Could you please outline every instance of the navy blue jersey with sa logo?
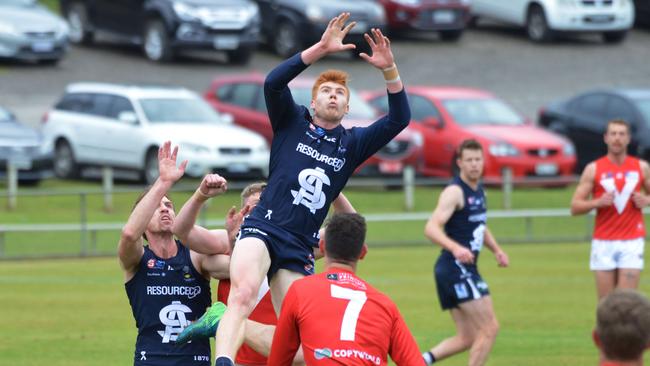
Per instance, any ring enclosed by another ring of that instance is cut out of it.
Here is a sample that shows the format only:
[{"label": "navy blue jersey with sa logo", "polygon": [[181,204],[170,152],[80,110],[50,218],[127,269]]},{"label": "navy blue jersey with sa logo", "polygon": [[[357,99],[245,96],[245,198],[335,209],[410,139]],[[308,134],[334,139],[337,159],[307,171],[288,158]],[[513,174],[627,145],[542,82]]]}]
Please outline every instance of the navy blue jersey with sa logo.
[{"label": "navy blue jersey with sa logo", "polygon": [[134,277],[126,283],[125,287],[136,323],[138,333],[134,356],[134,365],[141,366],[149,365],[162,366],[191,365],[210,366],[210,345],[208,339],[195,341],[179,346],[174,342],[185,327],[200,317],[211,304],[210,282],[195,269],[191,261],[189,249],[177,242],[178,252],[176,256],[168,259],[160,259],[146,245],[137,271]]},{"label": "navy blue jersey with sa logo", "polygon": [[241,228],[264,230],[267,225],[288,231],[305,245],[317,246],[319,230],[327,214],[330,204],[337,197],[356,168],[393,138],[409,124],[410,111],[405,91],[389,95],[389,113],[367,127],[346,129],[340,125],[330,130],[324,129],[313,124],[308,109],[295,103],[287,84],[307,67],[298,53],[281,64],[267,76],[264,88],[267,107],[274,134],[271,149],[268,185],[263,192],[259,203],[245,221]]},{"label": "navy blue jersey with sa logo", "polygon": [[[444,227],[445,233],[452,239],[472,251],[475,256],[474,266],[478,261],[478,256],[483,245],[487,219],[487,210],[486,197],[483,188],[480,183],[475,191],[460,178],[456,175],[450,184],[459,186],[462,190],[464,203],[463,208],[454,212]],[[451,252],[444,250],[440,256],[451,260],[455,260]]]}]

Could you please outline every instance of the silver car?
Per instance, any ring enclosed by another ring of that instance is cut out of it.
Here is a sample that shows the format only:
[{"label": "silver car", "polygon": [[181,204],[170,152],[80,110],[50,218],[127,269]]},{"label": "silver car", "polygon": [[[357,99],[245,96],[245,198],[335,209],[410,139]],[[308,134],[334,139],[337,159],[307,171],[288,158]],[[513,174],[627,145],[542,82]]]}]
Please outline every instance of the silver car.
[{"label": "silver car", "polygon": [[0,58],[14,59],[55,64],[62,58],[67,49],[68,43],[68,27],[64,20],[41,5],[35,0],[0,0]]}]

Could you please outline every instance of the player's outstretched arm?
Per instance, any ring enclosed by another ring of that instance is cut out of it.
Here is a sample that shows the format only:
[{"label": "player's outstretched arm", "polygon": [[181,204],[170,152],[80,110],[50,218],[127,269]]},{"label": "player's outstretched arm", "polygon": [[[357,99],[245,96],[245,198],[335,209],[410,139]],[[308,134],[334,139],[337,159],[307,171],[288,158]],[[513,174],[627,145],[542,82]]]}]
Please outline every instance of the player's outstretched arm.
[{"label": "player's outstretched arm", "polygon": [[359,56],[367,62],[382,71],[384,76],[389,93],[398,93],[404,88],[396,65],[394,59],[389,38],[384,35],[383,34],[380,29],[375,28],[371,30],[372,36],[366,33],[364,36],[366,41],[370,47],[372,52],[371,56],[365,53],[361,53]]},{"label": "player's outstretched arm", "polygon": [[313,63],[329,54],[355,49],[357,47],[353,44],[344,44],[343,41],[348,32],[356,25],[356,22],[351,22],[346,25],[350,17],[350,12],[344,12],[330,20],[326,29],[322,35],[319,41],[301,53],[301,60],[307,65],[313,64]]},{"label": "player's outstretched arm", "polygon": [[489,229],[486,227],[484,236],[484,240],[485,246],[491,250],[494,254],[497,262],[500,267],[509,267],[509,258],[505,251],[499,246],[494,236]]},{"label": "player's outstretched arm", "polygon": [[571,201],[571,215],[581,215],[587,213],[593,209],[612,205],[613,201],[613,193],[604,193],[601,197],[593,199],[589,198],[593,189],[596,166],[593,162],[586,166],[582,174]]},{"label": "player's outstretched arm", "polygon": [[187,161],[182,162],[180,166],[176,166],[178,147],[171,149],[171,142],[167,141],[159,149],[158,156],[159,176],[150,189],[135,207],[126,223],[122,229],[120,239],[118,245],[118,255],[122,268],[127,272],[127,276],[135,270],[144,252],[142,235],[145,231],[150,220],[161,203],[162,199],[176,181],[181,178],[184,173]]},{"label": "player's outstretched arm", "polygon": [[209,199],[224,193],[227,189],[227,181],[222,177],[217,174],[209,174],[204,177],[196,191],[194,193],[183,206],[176,217],[173,227],[173,233],[180,239],[181,243],[196,252],[208,255],[226,253],[230,250],[230,246],[228,237],[224,230],[209,230],[200,226],[195,224],[197,218],[204,203]]},{"label": "player's outstretched arm", "polygon": [[463,194],[461,188],[456,185],[450,185],[443,190],[439,197],[438,203],[432,215],[425,226],[425,236],[431,241],[438,244],[453,254],[456,259],[463,263],[473,263],[474,259],[473,253],[469,250],[448,237],[444,231],[444,226],[456,210],[462,208]]}]

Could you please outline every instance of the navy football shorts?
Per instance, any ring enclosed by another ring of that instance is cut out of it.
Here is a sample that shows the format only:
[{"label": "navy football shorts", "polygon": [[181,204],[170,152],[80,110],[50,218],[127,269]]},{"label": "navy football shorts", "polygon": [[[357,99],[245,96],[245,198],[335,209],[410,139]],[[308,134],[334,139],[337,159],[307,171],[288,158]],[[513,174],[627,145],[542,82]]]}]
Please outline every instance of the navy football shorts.
[{"label": "navy football shorts", "polygon": [[461,303],[478,299],[485,296],[489,295],[488,285],[482,279],[475,265],[465,265],[455,260],[440,257],[434,267],[434,277],[436,282],[438,295],[441,307],[445,310],[458,307]]},{"label": "navy football shorts", "polygon": [[287,231],[271,225],[264,225],[256,222],[254,225],[242,225],[239,233],[238,240],[249,237],[254,237],[262,240],[265,244],[270,255],[271,263],[267,276],[269,282],[274,274],[280,269],[284,269],[303,274],[306,276],[314,274],[314,265],[313,246],[303,242]]}]

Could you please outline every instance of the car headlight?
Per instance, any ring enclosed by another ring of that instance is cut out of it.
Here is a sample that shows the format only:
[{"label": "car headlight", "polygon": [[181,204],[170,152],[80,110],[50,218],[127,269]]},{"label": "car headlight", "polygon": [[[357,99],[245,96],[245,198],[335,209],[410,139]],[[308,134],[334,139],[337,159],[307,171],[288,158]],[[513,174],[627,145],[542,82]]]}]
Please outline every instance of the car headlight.
[{"label": "car headlight", "polygon": [[179,18],[184,21],[195,21],[200,19],[200,9],[196,7],[187,4],[187,3],[178,1],[173,3],[173,7],[174,11]]},{"label": "car headlight", "polygon": [[393,0],[393,2],[401,5],[410,6],[417,6],[421,4],[421,0]]},{"label": "car headlight", "polygon": [[414,132],[412,136],[412,141],[416,147],[421,147],[423,146],[423,137],[421,133],[418,132]]},{"label": "car headlight", "polygon": [[630,0],[620,0],[619,3],[619,4],[621,8],[626,7],[630,5]]},{"label": "car headlight", "polygon": [[504,142],[497,143],[489,145],[489,153],[493,156],[497,157],[516,156],[520,154],[519,150],[511,144]]},{"label": "car headlight", "polygon": [[68,25],[64,22],[60,22],[57,28],[57,32],[56,34],[57,38],[62,38],[67,37],[69,33],[69,29]]},{"label": "car headlight", "polygon": [[201,145],[193,143],[178,143],[181,147],[181,149],[187,151],[198,154],[203,154],[208,153],[210,152],[210,148],[203,145]]},{"label": "car headlight", "polygon": [[578,5],[576,0],[556,0],[558,6],[571,7],[575,7]]},{"label": "car headlight", "polygon": [[569,142],[565,142],[563,146],[563,154],[566,156],[574,156],[575,154],[575,148],[573,144]]},{"label": "car headlight", "polygon": [[21,35],[17,28],[10,24],[0,22],[0,34],[15,36],[19,36]]},{"label": "car headlight", "polygon": [[259,8],[257,4],[255,3],[249,3],[245,8],[245,17],[248,21],[249,20],[253,19],[259,15]]},{"label": "car headlight", "polygon": [[321,22],[326,21],[325,14],[325,13],[322,7],[318,5],[312,4],[308,4],[306,10],[306,15],[309,20],[313,22]]}]

